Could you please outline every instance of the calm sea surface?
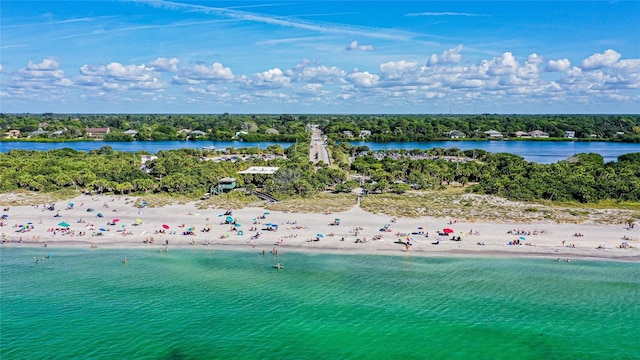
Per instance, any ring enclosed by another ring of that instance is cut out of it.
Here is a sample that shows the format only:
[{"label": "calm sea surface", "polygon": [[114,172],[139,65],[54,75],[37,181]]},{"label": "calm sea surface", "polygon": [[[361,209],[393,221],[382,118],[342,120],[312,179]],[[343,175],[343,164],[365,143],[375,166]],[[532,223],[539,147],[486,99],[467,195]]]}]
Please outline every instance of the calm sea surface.
[{"label": "calm sea surface", "polygon": [[[640,358],[640,264],[631,263],[577,260],[570,263],[536,259],[425,258],[408,256],[330,255],[285,253],[276,258],[256,252],[215,251],[201,249],[171,251],[32,248],[0,248],[0,317],[1,325],[0,352],[2,359],[435,359],[621,359]],[[283,263],[285,270],[273,269],[275,262]]]},{"label": "calm sea surface", "polygon": [[[635,152],[640,152],[640,144],[603,142],[547,142],[525,141],[442,141],[438,142],[392,142],[386,143],[354,142],[350,143],[357,146],[364,145],[373,150],[413,149],[452,148],[458,148],[464,150],[479,149],[494,153],[506,152],[521,156],[528,161],[540,163],[553,163],[567,158],[578,153],[598,153],[604,157],[605,162],[616,161],[619,155]],[[294,145],[293,143],[275,142],[252,143],[248,142],[185,141],[133,142],[116,142],[87,141],[83,142],[59,143],[9,142],[0,142],[0,152],[7,152],[13,149],[46,151],[54,149],[71,148],[80,151],[87,151],[105,146],[111,146],[114,150],[131,152],[144,151],[155,153],[162,150],[185,148],[194,148],[201,149],[205,146],[213,146],[217,149],[253,147],[265,148],[271,145],[279,144],[284,148]]]}]

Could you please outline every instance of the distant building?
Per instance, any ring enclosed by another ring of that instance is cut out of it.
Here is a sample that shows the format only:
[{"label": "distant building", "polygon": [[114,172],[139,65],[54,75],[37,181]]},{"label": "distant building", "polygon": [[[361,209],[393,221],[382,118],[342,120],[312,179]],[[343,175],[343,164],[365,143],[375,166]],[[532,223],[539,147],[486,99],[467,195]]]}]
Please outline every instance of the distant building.
[{"label": "distant building", "polygon": [[236,132],[233,138],[238,138],[240,134],[241,135],[246,135],[249,133],[246,131],[239,131],[237,132]]},{"label": "distant building", "polygon": [[136,130],[128,130],[123,133],[125,134],[133,136],[131,137],[136,137],[138,133],[138,131]]},{"label": "distant building", "polygon": [[111,129],[107,128],[88,128],[86,131],[86,136],[90,138],[99,139],[103,139],[105,135],[109,133]]},{"label": "distant building", "polygon": [[368,130],[361,130],[359,137],[363,139],[371,136],[372,134],[372,132]]},{"label": "distant building", "polygon": [[575,131],[565,131],[564,134],[564,138],[574,138],[575,136]]},{"label": "distant building", "polygon": [[20,135],[20,130],[9,130],[9,131],[4,133],[4,138],[11,139],[15,139],[19,137]]},{"label": "distant building", "polygon": [[495,130],[490,130],[483,132],[490,138],[502,138],[503,136],[503,134]]},{"label": "distant building", "polygon": [[154,155],[142,155],[140,156],[141,162],[144,165],[146,162],[154,160],[158,158],[158,156]]},{"label": "distant building", "polygon": [[619,131],[614,134],[618,136],[620,135],[624,135],[625,133],[621,131]]},{"label": "distant building", "polygon": [[275,135],[279,135],[279,131],[277,129],[273,128],[268,128],[270,129],[266,129],[265,132],[266,134]]},{"label": "distant building", "polygon": [[197,138],[203,136],[207,135],[206,134],[205,132],[198,130],[194,130],[189,133],[189,136],[192,138]]},{"label": "distant building", "polygon": [[44,130],[40,127],[39,126],[38,130],[31,132],[30,136],[37,136],[46,135],[50,132]]},{"label": "distant building", "polygon": [[345,137],[352,138],[353,138],[353,133],[351,132],[352,131],[346,130],[342,132]]},{"label": "distant building", "polygon": [[462,132],[457,130],[453,130],[449,132],[448,131],[447,135],[449,138],[454,139],[465,138],[466,134]]},{"label": "distant building", "polygon": [[515,133],[514,131],[514,136],[516,136],[518,138],[528,138],[532,136],[529,133],[521,131],[516,131]]},{"label": "distant building", "polygon": [[540,130],[534,130],[529,133],[531,137],[536,138],[549,138],[549,134]]}]

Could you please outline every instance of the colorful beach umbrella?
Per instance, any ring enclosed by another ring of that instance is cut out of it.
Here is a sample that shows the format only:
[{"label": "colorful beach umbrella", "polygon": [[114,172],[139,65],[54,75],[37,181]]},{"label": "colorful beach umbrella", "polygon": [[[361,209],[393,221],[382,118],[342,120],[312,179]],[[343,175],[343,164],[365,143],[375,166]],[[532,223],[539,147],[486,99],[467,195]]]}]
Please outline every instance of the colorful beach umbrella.
[{"label": "colorful beach umbrella", "polygon": [[136,220],[137,223],[142,223],[143,222],[142,219],[138,218]]},{"label": "colorful beach umbrella", "polygon": [[271,213],[267,211],[268,212],[264,212],[264,215],[268,215],[271,214]]},{"label": "colorful beach umbrella", "polygon": [[116,223],[114,222],[118,222],[121,220],[118,218],[116,218],[111,221],[113,222]]},{"label": "colorful beach umbrella", "polygon": [[319,233],[315,235],[318,237],[321,238],[325,237],[324,236],[324,235]]},{"label": "colorful beach umbrella", "polygon": [[165,229],[169,229],[169,225],[165,224],[164,224],[161,226]]},{"label": "colorful beach umbrella", "polygon": [[100,231],[108,231],[104,228],[99,228]]},{"label": "colorful beach umbrella", "polygon": [[233,225],[236,227],[241,227],[241,224],[237,223]]},{"label": "colorful beach umbrella", "polygon": [[71,225],[65,222],[61,222],[57,224],[62,227],[68,227]]}]

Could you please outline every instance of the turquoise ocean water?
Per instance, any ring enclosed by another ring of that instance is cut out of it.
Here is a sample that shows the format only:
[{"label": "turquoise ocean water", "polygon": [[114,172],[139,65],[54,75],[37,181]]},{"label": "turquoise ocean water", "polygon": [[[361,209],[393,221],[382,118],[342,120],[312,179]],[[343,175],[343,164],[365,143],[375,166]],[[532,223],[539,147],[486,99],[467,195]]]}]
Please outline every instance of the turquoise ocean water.
[{"label": "turquoise ocean water", "polygon": [[[0,252],[0,359],[464,359],[640,359],[640,263],[575,260],[570,263],[541,259],[434,258],[407,256],[341,255],[285,253],[273,258],[271,253],[174,249],[168,252],[141,250],[2,248]],[[272,267],[277,261],[286,267],[280,271]]]}]

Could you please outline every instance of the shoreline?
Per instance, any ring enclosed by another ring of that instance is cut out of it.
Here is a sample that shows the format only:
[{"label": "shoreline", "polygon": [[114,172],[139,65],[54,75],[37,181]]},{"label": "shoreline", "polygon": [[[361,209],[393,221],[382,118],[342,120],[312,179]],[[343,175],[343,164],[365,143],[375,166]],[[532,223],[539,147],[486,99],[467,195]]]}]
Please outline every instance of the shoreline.
[{"label": "shoreline", "polygon": [[[138,198],[133,197],[105,195],[95,196],[81,195],[67,201],[57,201],[54,210],[47,210],[43,204],[7,207],[3,206],[3,215],[7,215],[0,228],[3,248],[24,247],[72,248],[83,249],[148,249],[158,251],[169,249],[218,250],[303,252],[354,255],[380,255],[436,257],[519,258],[577,259],[640,262],[640,227],[628,228],[620,225],[537,223],[513,223],[498,221],[461,222],[455,219],[427,217],[413,218],[391,218],[386,215],[368,213],[357,206],[339,213],[296,213],[266,210],[259,207],[249,207],[237,210],[227,209],[197,209],[194,202],[155,208],[133,206]],[[449,227],[454,232],[447,235],[435,234]],[[232,215],[223,215],[230,210]]]}]

